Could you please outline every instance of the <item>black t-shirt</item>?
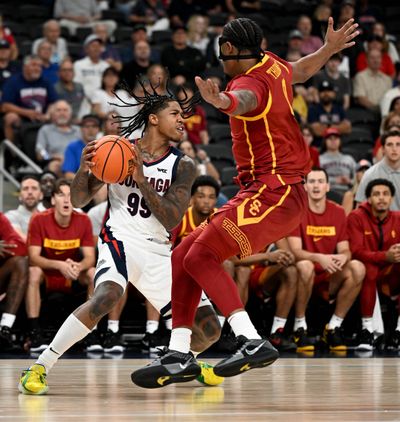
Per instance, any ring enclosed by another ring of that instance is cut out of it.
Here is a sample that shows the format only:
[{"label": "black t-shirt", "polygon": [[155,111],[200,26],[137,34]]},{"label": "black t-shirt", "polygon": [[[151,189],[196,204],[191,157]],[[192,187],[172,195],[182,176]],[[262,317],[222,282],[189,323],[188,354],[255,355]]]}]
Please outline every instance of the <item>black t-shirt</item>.
[{"label": "black t-shirt", "polygon": [[205,70],[205,59],[201,52],[198,49],[190,47],[180,50],[175,49],[173,46],[167,46],[162,50],[161,57],[161,62],[163,66],[167,68],[169,73],[172,78],[178,75],[183,75],[187,79],[191,79]]},{"label": "black t-shirt", "polygon": [[20,66],[15,62],[9,62],[8,66],[4,68],[0,68],[0,100],[4,83],[8,78],[14,75],[20,71]]}]

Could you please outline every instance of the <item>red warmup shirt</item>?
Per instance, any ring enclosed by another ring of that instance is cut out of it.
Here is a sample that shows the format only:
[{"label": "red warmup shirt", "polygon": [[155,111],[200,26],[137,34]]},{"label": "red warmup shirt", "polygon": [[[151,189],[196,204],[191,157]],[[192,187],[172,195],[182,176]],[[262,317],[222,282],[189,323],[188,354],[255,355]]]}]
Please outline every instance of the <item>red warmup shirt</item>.
[{"label": "red warmup shirt", "polygon": [[393,244],[400,243],[400,211],[390,211],[387,217],[381,223],[372,213],[371,207],[367,202],[363,202],[357,209],[352,211],[348,217],[348,230],[350,241],[350,247],[354,258],[366,263],[385,264],[389,264],[386,260],[386,252]]},{"label": "red warmup shirt", "polygon": [[337,244],[342,241],[348,240],[346,224],[346,217],[344,209],[340,206],[331,201],[327,200],[325,212],[321,214],[314,213],[307,207],[300,226],[289,235],[302,238],[302,248],[307,251],[313,253],[332,254],[336,253]]},{"label": "red warmup shirt", "polygon": [[262,60],[243,74],[237,76],[230,81],[227,87],[227,91],[243,90],[252,90],[257,97],[258,105],[255,110],[242,116],[231,116],[230,121],[233,144],[233,154],[237,164],[239,182],[244,185],[257,179],[273,189],[286,184],[293,184],[301,182],[309,170],[310,157],[308,148],[304,141],[292,108],[293,95],[292,86],[292,68],[290,64],[267,51]]},{"label": "red warmup shirt", "polygon": [[[388,53],[383,52],[382,55],[382,60],[381,64],[380,71],[387,75],[391,77],[394,77],[395,73],[395,67]],[[367,56],[365,52],[361,52],[357,57],[356,62],[356,68],[357,72],[363,71],[363,70],[367,69],[368,65],[367,60]]]},{"label": "red warmup shirt", "polygon": [[200,136],[200,132],[207,130],[206,117],[205,111],[201,106],[197,105],[194,110],[194,114],[184,120],[184,124],[186,132],[187,132],[188,138],[192,143],[198,145],[202,144]]},{"label": "red warmup shirt", "polygon": [[319,152],[317,148],[312,146],[309,146],[310,157],[310,161],[311,167],[320,167],[319,154]]},{"label": "red warmup shirt", "polygon": [[[79,252],[80,247],[94,246],[91,221],[87,215],[73,210],[69,227],[61,227],[56,221],[54,208],[36,214],[31,218],[28,234],[28,246],[42,246],[41,256],[51,260],[60,260],[65,261],[69,259],[80,262],[81,258]],[[61,274],[56,270],[45,270],[46,276],[58,276]]]},{"label": "red warmup shirt", "polygon": [[[16,244],[18,247],[11,249],[15,256],[27,256],[27,251],[26,244],[17,232],[15,231],[10,222],[4,214],[0,212],[0,239],[10,244]],[[5,255],[4,259],[0,257],[0,262],[6,261],[5,260],[12,255]]]}]

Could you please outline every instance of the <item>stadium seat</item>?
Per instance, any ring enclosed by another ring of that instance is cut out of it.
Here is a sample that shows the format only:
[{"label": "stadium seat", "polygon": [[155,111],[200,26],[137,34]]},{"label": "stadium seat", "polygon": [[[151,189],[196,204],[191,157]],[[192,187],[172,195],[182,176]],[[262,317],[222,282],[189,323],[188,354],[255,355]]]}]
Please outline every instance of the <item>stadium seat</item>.
[{"label": "stadium seat", "polygon": [[210,139],[216,143],[220,142],[221,141],[230,141],[232,140],[230,127],[229,124],[223,124],[213,123],[208,126],[208,130],[210,137]]},{"label": "stadium seat", "polygon": [[342,145],[348,144],[349,143],[363,141],[368,142],[369,140],[372,144],[374,143],[373,136],[371,132],[367,127],[361,126],[354,126],[352,129],[351,133],[342,137]]},{"label": "stadium seat", "polygon": [[76,36],[75,34],[77,41],[83,43],[88,36],[93,33],[93,31],[91,27],[78,27],[76,31]]},{"label": "stadium seat", "polygon": [[211,144],[207,145],[202,145],[201,148],[202,149],[207,152],[208,156],[213,160],[214,159],[224,159],[230,161],[234,166],[234,161],[232,153],[231,147],[223,145]]},{"label": "stadium seat", "polygon": [[33,122],[24,122],[16,132],[16,143],[25,154],[35,162],[37,162],[36,157],[35,147],[36,147],[37,134],[39,130],[43,123]]},{"label": "stadium seat", "polygon": [[238,185],[229,185],[225,186],[222,186],[221,189],[221,193],[222,193],[229,199],[231,199],[239,190],[240,189]]},{"label": "stadium seat", "polygon": [[117,43],[123,43],[129,41],[130,43],[131,39],[132,29],[131,27],[123,26],[118,26],[114,33],[115,39]]},{"label": "stadium seat", "polygon": [[372,154],[373,144],[369,141],[361,140],[345,144],[342,148],[342,153],[352,155],[355,160],[358,161],[362,159],[366,159],[371,160]]},{"label": "stadium seat", "polygon": [[124,13],[117,10],[111,9],[107,9],[109,10],[103,10],[102,13],[102,19],[105,20],[113,20],[117,22],[118,23],[122,24],[126,23],[126,18]]},{"label": "stadium seat", "polygon": [[232,185],[233,183],[233,178],[237,176],[238,173],[236,167],[230,166],[231,167],[226,167],[222,169],[220,173],[221,181],[222,185],[226,186],[227,185]]},{"label": "stadium seat", "polygon": [[328,199],[340,205],[342,204],[343,196],[343,194],[339,192],[332,190],[331,190],[327,192],[327,199]]},{"label": "stadium seat", "polygon": [[151,43],[155,45],[160,45],[160,44],[164,45],[173,43],[172,42],[172,31],[170,30],[156,30],[158,31],[153,31],[151,37]]}]

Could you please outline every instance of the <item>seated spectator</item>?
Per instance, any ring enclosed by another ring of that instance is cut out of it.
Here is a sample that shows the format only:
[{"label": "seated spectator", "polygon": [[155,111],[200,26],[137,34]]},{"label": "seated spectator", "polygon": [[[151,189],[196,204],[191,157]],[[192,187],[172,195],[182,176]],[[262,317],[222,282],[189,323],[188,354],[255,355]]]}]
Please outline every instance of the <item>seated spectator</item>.
[{"label": "seated spectator", "polygon": [[72,61],[68,58],[60,62],[59,73],[59,81],[55,85],[55,89],[60,99],[67,101],[71,107],[72,111],[72,123],[79,124],[85,97],[83,86],[80,82],[74,82],[74,66]]},{"label": "seated spectator", "polygon": [[27,175],[22,178],[20,185],[19,200],[19,205],[17,209],[7,211],[5,215],[10,222],[13,228],[26,243],[29,224],[32,216],[36,211],[39,204],[43,197],[38,176]]},{"label": "seated spectator", "polygon": [[[368,202],[363,202],[357,209],[351,212],[348,218],[348,226],[351,248],[353,256],[364,264],[367,271],[361,288],[360,301],[362,321],[362,330],[360,335],[358,349],[363,350],[372,350],[374,346],[373,312],[375,306],[377,286],[381,291],[383,283],[388,285],[390,297],[397,297],[396,301],[399,302],[400,281],[399,277],[400,271],[400,213],[390,211],[390,207],[396,192],[394,185],[387,179],[378,178],[368,182],[365,189],[365,196]],[[400,350],[400,314],[395,327],[391,327],[391,336],[387,345],[394,350]],[[397,308],[400,313],[399,303]]]},{"label": "seated spectator", "polygon": [[12,76],[20,72],[20,65],[16,62],[11,60],[11,53],[10,44],[5,40],[0,40],[0,100],[1,102],[3,87],[4,83]]},{"label": "seated spectator", "polygon": [[382,59],[382,53],[378,50],[374,49],[369,51],[367,54],[367,59],[368,67],[364,70],[357,73],[354,78],[353,95],[355,102],[359,105],[372,111],[379,112],[379,104],[385,94],[392,86],[392,78],[380,71]]},{"label": "seated spectator", "polygon": [[187,81],[191,81],[195,76],[200,74],[205,68],[205,61],[203,56],[200,51],[187,45],[187,33],[185,27],[174,27],[172,35],[172,44],[163,48],[161,54],[161,64],[168,69],[173,82],[177,85],[181,85]]},{"label": "seated spectator", "polygon": [[91,141],[96,139],[100,130],[101,125],[101,121],[98,116],[89,114],[83,117],[81,123],[81,138],[70,143],[65,150],[64,161],[62,167],[62,172],[64,173],[64,177],[68,179],[72,179],[79,168],[83,148]]},{"label": "seated spectator", "polygon": [[152,31],[159,30],[165,30],[169,28],[169,23],[166,10],[164,5],[161,0],[138,0],[133,6],[131,10],[129,15],[128,20],[135,25],[140,24],[145,25],[150,35]]},{"label": "seated spectator", "polygon": [[2,305],[3,312],[0,321],[0,352],[9,352],[15,349],[11,331],[18,311],[25,294],[28,280],[28,267],[27,252],[25,243],[19,235],[13,228],[11,224],[4,214],[0,213],[0,296],[5,297],[3,307]]},{"label": "seated spectator", "polygon": [[93,29],[93,33],[99,38],[103,41],[103,50],[101,55],[101,59],[105,61],[113,68],[118,72],[120,72],[122,68],[122,63],[120,55],[117,49],[110,43],[109,38],[109,33],[107,29],[107,26],[102,23],[97,23]]},{"label": "seated spectator", "polygon": [[61,168],[64,158],[65,151],[70,142],[80,138],[81,134],[79,127],[71,124],[72,110],[69,104],[64,100],[59,100],[51,106],[50,117],[50,123],[43,125],[39,130],[35,148],[38,161],[47,164],[47,168],[59,176],[61,176]]},{"label": "seated spectator", "polygon": [[316,51],[322,47],[323,43],[321,38],[317,36],[311,35],[312,29],[312,22],[310,18],[306,15],[301,15],[298,20],[297,24],[297,28],[302,35],[301,52],[303,56],[310,54]]},{"label": "seated spectator", "polygon": [[56,291],[71,294],[73,282],[78,282],[88,288],[88,294],[92,293],[95,270],[95,253],[92,234],[92,228],[90,220],[85,214],[74,212],[70,198],[70,183],[66,180],[61,179],[56,183],[52,198],[54,208],[34,215],[29,226],[28,239],[29,256],[30,262],[37,270],[30,272],[29,281],[26,296],[26,309],[30,331],[31,347],[31,352],[38,352],[44,350],[48,345],[43,337],[39,323],[41,303],[40,292],[40,286],[45,280],[46,286],[46,292]]},{"label": "seated spectator", "polygon": [[[308,108],[307,99],[308,95],[304,85],[300,84],[293,85],[293,101],[292,106],[295,113],[296,117],[301,124],[306,124],[308,117]],[[300,57],[295,59],[296,62]]]},{"label": "seated spectator", "polygon": [[47,21],[43,25],[43,37],[40,38],[34,41],[32,45],[32,54],[37,54],[39,44],[45,40],[49,42],[51,46],[52,53],[50,59],[51,63],[58,63],[58,64],[68,56],[68,48],[66,40],[60,36],[61,34],[61,29],[59,24],[57,20],[52,19]]},{"label": "seated spectator", "polygon": [[[390,111],[388,115],[384,118],[382,120],[380,132],[382,134],[391,130],[400,130],[400,111],[396,112],[397,111]],[[375,163],[379,161],[383,158],[383,153],[381,141],[381,136],[377,137],[373,150],[373,155]]]},{"label": "seated spectator", "polygon": [[330,350],[347,350],[341,331],[341,325],[351,307],[358,296],[365,273],[365,269],[362,263],[351,258],[346,225],[346,218],[343,208],[327,199],[326,195],[329,190],[329,183],[328,174],[322,169],[314,169],[306,177],[305,187],[308,198],[308,207],[299,226],[288,238],[291,250],[295,256],[299,279],[296,302],[294,330],[294,335],[298,351],[313,351],[314,347],[307,334],[307,326],[305,312],[313,289],[320,295],[328,299],[336,299],[334,313],[324,331],[322,340],[329,346]]},{"label": "seated spectator", "polygon": [[205,15],[205,2],[195,2],[191,0],[171,0],[168,10],[168,14],[171,28],[178,27],[186,26],[188,21],[192,15],[197,14]]},{"label": "seated spectator", "polygon": [[107,62],[101,59],[102,50],[104,45],[102,40],[96,34],[91,34],[84,40],[84,47],[86,55],[85,57],[74,62],[74,74],[75,72],[74,82],[78,82],[81,83],[84,89],[85,95],[91,103],[93,96],[95,90],[101,88],[101,81],[103,73],[110,66]]},{"label": "seated spectator", "polygon": [[392,102],[395,98],[400,97],[400,66],[398,66],[396,72],[396,76],[394,84],[395,86],[392,88],[386,91],[386,92],[383,96],[380,102],[380,110],[382,118],[385,118],[388,114],[389,113]]},{"label": "seated spectator", "polygon": [[54,17],[60,20],[60,25],[67,28],[71,36],[75,36],[78,27],[94,27],[98,23],[102,23],[106,25],[110,34],[112,34],[116,28],[116,23],[112,20],[101,20],[101,10],[98,2],[94,0],[81,0],[77,1],[63,0],[56,0],[54,7]]},{"label": "seated spectator", "polygon": [[328,81],[332,86],[336,94],[335,101],[346,110],[349,108],[350,104],[351,84],[350,79],[344,76],[340,73],[339,68],[341,61],[341,55],[337,54],[331,56],[325,65],[324,69],[317,73],[312,80],[312,87],[310,87],[311,94],[313,97],[313,102],[317,102],[319,101],[317,89],[324,81]]},{"label": "seated spectator", "polygon": [[92,113],[97,115],[101,119],[105,119],[108,113],[112,111],[118,112],[120,108],[115,105],[117,102],[117,98],[115,94],[121,95],[120,90],[116,90],[119,83],[119,73],[112,67],[108,67],[103,73],[102,77],[101,88],[94,91],[92,99]]},{"label": "seated spectator", "polygon": [[324,133],[324,138],[321,150],[320,161],[321,168],[325,170],[329,177],[331,189],[342,194],[351,187],[353,178],[355,174],[356,162],[352,156],[341,152],[341,136],[338,130],[334,128],[328,128]]},{"label": "seated spectator", "polygon": [[46,211],[48,209],[53,207],[52,200],[52,196],[55,186],[57,179],[57,175],[52,172],[46,169],[39,177],[40,188],[42,193],[42,201],[38,204],[37,209],[38,212]]},{"label": "seated spectator", "polygon": [[[191,141],[195,145],[207,145],[209,142],[209,136],[207,128],[207,121],[205,112],[202,106],[197,103],[194,108],[193,113],[188,117],[184,119],[184,123],[187,139]],[[177,94],[177,98],[182,101],[186,100],[193,97],[194,93],[193,87],[189,84],[185,84],[178,88]]]},{"label": "seated spectator", "polygon": [[319,103],[313,105],[309,107],[308,118],[308,122],[313,133],[316,138],[315,141],[318,145],[325,132],[328,128],[336,129],[340,135],[351,133],[351,123],[349,119],[347,119],[346,114],[342,106],[336,103],[336,93],[332,84],[328,81],[324,79],[319,86]]},{"label": "seated spectator", "polygon": [[342,206],[344,208],[346,215],[349,215],[352,210],[357,208],[357,203],[355,199],[356,193],[359,187],[360,182],[366,170],[370,168],[372,164],[366,159],[362,159],[356,164],[356,169],[355,176],[353,182],[353,187],[349,190],[343,195]]},{"label": "seated spectator", "polygon": [[37,50],[38,52],[38,56],[42,62],[42,74],[43,78],[50,82],[54,86],[58,82],[59,76],[59,67],[58,63],[51,62],[52,52],[52,48],[51,44],[46,40],[44,40],[39,43]]},{"label": "seated spectator", "polygon": [[383,38],[383,50],[388,53],[394,65],[400,61],[400,57],[394,42],[391,40],[394,38],[387,34],[385,26],[382,22],[375,22],[372,26],[372,34],[379,37]]},{"label": "seated spectator", "polygon": [[208,35],[208,20],[207,16],[197,15],[192,15],[189,19],[187,25],[188,30],[187,33],[187,45],[200,51],[205,58],[206,54],[207,47],[210,41],[210,37]]},{"label": "seated spectator", "polygon": [[146,76],[150,84],[155,88],[157,93],[161,94],[166,92],[168,78],[168,74],[166,68],[159,64],[154,64],[149,67],[147,71]]},{"label": "seated spectator", "polygon": [[[290,57],[293,62],[297,60],[303,56],[301,49],[303,39],[303,35],[302,34],[298,29],[294,29],[289,32],[288,41],[288,46],[286,51],[282,52],[282,56],[286,57],[287,61]],[[292,59],[296,57],[296,58],[297,59],[293,60]]]},{"label": "seated spectator", "polygon": [[48,106],[57,100],[57,94],[53,86],[46,80],[42,76],[41,60],[36,56],[25,56],[23,64],[22,72],[15,75],[8,79],[3,86],[2,105],[2,110],[5,114],[4,119],[4,130],[6,138],[13,141],[15,136],[14,131],[16,127],[20,126],[22,121],[32,121],[45,122],[48,118],[47,112]]},{"label": "seated spectator", "polygon": [[11,54],[10,60],[17,60],[19,53],[18,47],[15,39],[10,29],[7,27],[3,25],[3,18],[1,14],[0,15],[0,40],[2,40],[7,41],[10,46]]},{"label": "seated spectator", "polygon": [[151,57],[151,48],[149,43],[144,40],[140,40],[135,44],[134,49],[134,58],[130,61],[124,64],[122,69],[121,76],[121,81],[127,83],[130,88],[133,89],[136,83],[138,76],[141,75],[146,74],[147,71],[152,64]]},{"label": "seated spectator", "polygon": [[378,50],[381,54],[381,64],[379,70],[393,79],[395,75],[395,68],[393,63],[389,55],[384,48],[384,42],[383,38],[377,35],[371,35],[367,41],[367,48],[357,56],[356,67],[357,72],[364,70],[368,67],[367,58],[367,53],[373,50]]},{"label": "seated spectator", "polygon": [[396,211],[400,211],[400,130],[390,130],[382,135],[381,141],[383,152],[383,159],[366,171],[362,179],[356,194],[356,201],[360,203],[366,200],[365,194],[366,188],[369,182],[375,179],[386,179],[393,183],[396,192],[393,196],[393,200],[391,202],[391,210]]},{"label": "seated spectator", "polygon": [[[136,45],[139,41],[143,41],[150,42],[150,38],[144,25],[139,24],[132,27],[131,37],[131,41],[130,45],[122,49],[121,54],[123,63],[127,63],[130,61],[134,60],[135,56],[134,51]],[[151,49],[151,61],[155,63],[159,63],[160,59],[160,53],[158,49]]]},{"label": "seated spectator", "polygon": [[311,162],[310,163],[310,168],[315,167],[320,167],[320,163],[319,156],[320,158],[319,150],[315,147],[312,145],[313,141],[313,135],[308,125],[303,125],[302,128],[302,132],[303,138],[306,144],[309,149]]}]

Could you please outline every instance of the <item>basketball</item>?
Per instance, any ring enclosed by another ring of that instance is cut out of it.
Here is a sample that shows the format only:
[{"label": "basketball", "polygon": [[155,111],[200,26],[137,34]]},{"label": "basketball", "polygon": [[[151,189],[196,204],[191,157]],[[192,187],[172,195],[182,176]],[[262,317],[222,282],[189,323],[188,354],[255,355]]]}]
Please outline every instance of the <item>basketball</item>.
[{"label": "basketball", "polygon": [[104,182],[110,184],[122,182],[128,175],[132,173],[134,166],[133,162],[134,154],[132,150],[131,143],[125,138],[115,135],[106,135],[98,140],[98,143],[95,156],[91,159],[94,165],[91,170],[95,177]]}]

